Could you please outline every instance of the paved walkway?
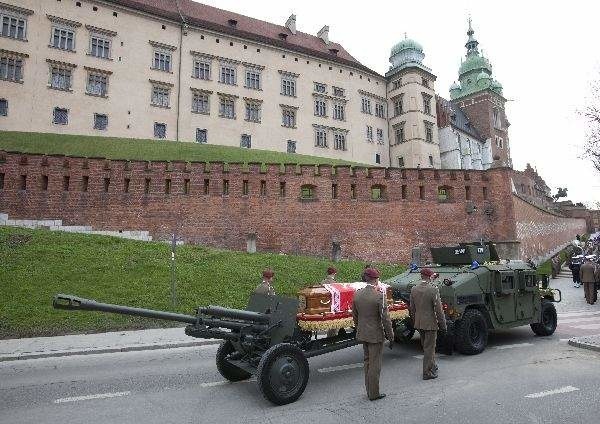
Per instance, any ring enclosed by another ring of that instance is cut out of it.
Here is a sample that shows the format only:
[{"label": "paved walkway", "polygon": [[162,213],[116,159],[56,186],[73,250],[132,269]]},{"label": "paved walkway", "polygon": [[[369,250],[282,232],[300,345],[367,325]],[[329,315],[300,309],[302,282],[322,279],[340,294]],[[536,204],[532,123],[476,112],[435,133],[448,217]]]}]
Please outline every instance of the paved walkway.
[{"label": "paved walkway", "polygon": [[218,343],[218,340],[195,339],[185,335],[183,326],[178,328],[156,329],[77,335],[0,340],[0,361],[5,361],[76,355],[119,352],[142,350],[164,349],[176,347],[186,347]]}]

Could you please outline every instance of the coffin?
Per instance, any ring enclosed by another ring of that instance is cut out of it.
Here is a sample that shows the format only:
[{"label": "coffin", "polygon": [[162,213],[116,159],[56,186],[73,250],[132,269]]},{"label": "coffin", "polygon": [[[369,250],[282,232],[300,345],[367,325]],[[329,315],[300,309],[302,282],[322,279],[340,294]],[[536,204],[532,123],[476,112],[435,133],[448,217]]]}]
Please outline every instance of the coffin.
[{"label": "coffin", "polygon": [[[299,311],[297,317],[297,321],[300,328],[307,331],[320,331],[353,327],[352,312],[351,308],[354,293],[365,286],[365,283],[334,283],[332,284],[322,284],[308,287],[298,291],[299,305]],[[408,316],[408,306],[403,302],[393,302],[391,287],[382,283],[378,288],[385,297],[391,320],[405,320]]]}]

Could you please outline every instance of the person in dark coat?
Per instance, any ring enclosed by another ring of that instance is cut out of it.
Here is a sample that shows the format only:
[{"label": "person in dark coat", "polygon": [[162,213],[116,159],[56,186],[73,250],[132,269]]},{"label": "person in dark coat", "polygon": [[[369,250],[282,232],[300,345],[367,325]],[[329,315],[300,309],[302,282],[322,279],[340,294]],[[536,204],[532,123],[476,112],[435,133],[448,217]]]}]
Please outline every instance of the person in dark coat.
[{"label": "person in dark coat", "polygon": [[372,265],[370,264],[366,264],[364,269],[361,275],[360,280],[362,282],[368,282],[367,280],[368,278],[366,274],[367,270],[372,268]]},{"label": "person in dark coat", "polygon": [[579,283],[581,282],[579,274],[580,268],[580,263],[577,261],[572,259],[570,265],[569,263],[569,267],[572,273],[573,285],[573,287],[578,288],[580,288],[581,284]]},{"label": "person in dark coat", "polygon": [[262,283],[257,286],[253,293],[254,294],[275,295],[275,291],[272,284],[274,276],[274,272],[270,269],[265,269],[262,273],[263,278]]},{"label": "person in dark coat", "polygon": [[589,304],[593,304],[597,301],[596,281],[598,277],[598,271],[597,267],[591,260],[586,258],[584,263],[580,267],[579,275],[580,279],[583,283],[586,302]]}]

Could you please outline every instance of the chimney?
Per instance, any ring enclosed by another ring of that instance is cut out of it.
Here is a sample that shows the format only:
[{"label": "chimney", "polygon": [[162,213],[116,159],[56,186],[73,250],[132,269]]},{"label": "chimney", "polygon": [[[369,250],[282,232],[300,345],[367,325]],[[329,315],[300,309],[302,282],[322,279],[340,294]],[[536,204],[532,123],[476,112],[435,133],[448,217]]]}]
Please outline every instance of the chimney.
[{"label": "chimney", "polygon": [[329,44],[330,43],[329,38],[329,27],[330,26],[326,25],[321,28],[317,34],[318,37],[323,40],[325,44]]},{"label": "chimney", "polygon": [[285,27],[289,29],[292,34],[295,35],[296,33],[296,15],[294,14],[292,14],[288,19],[285,24]]}]

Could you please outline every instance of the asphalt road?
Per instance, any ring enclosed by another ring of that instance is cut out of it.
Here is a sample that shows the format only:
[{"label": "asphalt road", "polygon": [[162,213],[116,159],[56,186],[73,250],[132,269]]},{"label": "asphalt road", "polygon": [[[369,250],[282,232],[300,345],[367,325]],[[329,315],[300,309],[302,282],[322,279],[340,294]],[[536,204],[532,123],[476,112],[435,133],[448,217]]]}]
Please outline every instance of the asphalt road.
[{"label": "asphalt road", "polygon": [[586,305],[576,299],[584,293],[560,281],[566,301],[558,306],[564,323],[551,338],[535,337],[528,326],[491,334],[487,350],[478,356],[453,355],[439,358],[440,376],[437,380],[421,381],[421,353],[416,338],[408,345],[385,350],[381,387],[389,396],[381,401],[369,402],[364,394],[361,349],[356,347],[310,359],[311,376],[305,393],[296,403],[280,407],[273,406],[263,399],[255,382],[225,383],[214,367],[215,346],[41,359],[0,363],[0,423],[172,423],[287,423],[291,422],[342,423],[368,422],[437,423],[457,422],[462,423],[592,423],[600,411],[600,353],[571,347],[565,341],[572,335],[600,333],[592,326],[600,324],[600,305]]}]

